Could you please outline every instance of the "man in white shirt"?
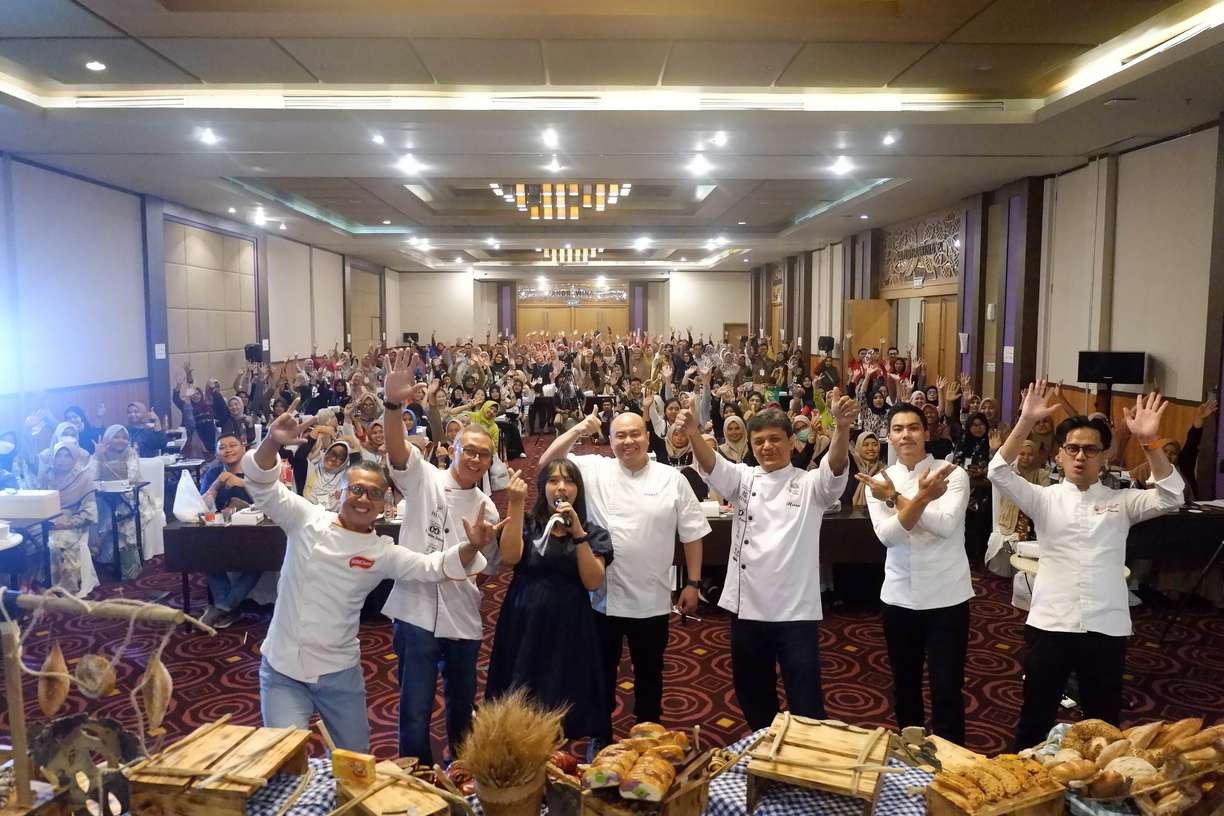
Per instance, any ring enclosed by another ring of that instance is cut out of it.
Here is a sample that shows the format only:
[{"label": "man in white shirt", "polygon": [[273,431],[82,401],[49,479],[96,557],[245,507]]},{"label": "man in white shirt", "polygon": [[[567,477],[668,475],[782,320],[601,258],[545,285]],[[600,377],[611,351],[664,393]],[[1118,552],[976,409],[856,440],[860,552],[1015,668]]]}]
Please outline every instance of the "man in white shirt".
[{"label": "man in white shirt", "polygon": [[[615,689],[623,642],[627,640],[634,673],[635,720],[657,722],[662,719],[662,674],[672,601],[670,575],[677,537],[684,545],[687,579],[677,605],[684,615],[697,609],[703,539],[711,530],[690,485],[679,470],[649,459],[649,440],[643,416],[623,412],[611,422],[611,444],[615,459],[600,455],[571,456],[581,471],[587,493],[587,509],[593,520],[611,533],[615,558],[606,570],[604,586],[592,596],[599,627],[607,689],[605,703],[608,716],[605,733],[595,735],[597,742],[608,743],[612,737],[611,717],[615,704]],[[555,459],[567,456],[578,438],[598,434],[600,418],[593,413],[575,427],[558,437],[540,458],[540,467]]]},{"label": "man in white shirt", "polygon": [[1033,586],[1031,606],[1025,628],[1024,697],[1015,741],[1019,749],[1043,742],[1054,723],[1065,684],[1073,670],[1079,681],[1081,707],[1085,716],[1119,724],[1126,644],[1132,630],[1124,571],[1127,539],[1131,525],[1176,509],[1182,503],[1184,482],[1161,448],[1160,422],[1167,404],[1158,394],[1138,395],[1135,406],[1126,412],[1126,426],[1139,442],[1150,467],[1155,490],[1115,489],[1101,484],[1100,476],[1113,435],[1105,421],[1075,415],[1061,423],[1055,431],[1056,460],[1065,477],[1063,482],[1041,488],[1019,477],[1012,466],[1036,423],[1054,414],[1055,407],[1046,403],[1054,390],[1043,380],[1029,387],[1024,397],[1020,419],[989,465],[988,477],[997,489],[1033,521],[1040,548],[1040,567]]},{"label": "man in white shirt", "polygon": [[[434,705],[439,667],[443,678],[448,742],[452,759],[470,727],[475,702],[478,655],[482,637],[481,594],[475,578],[440,584],[411,580],[397,581],[381,611],[394,620],[394,647],[397,655],[401,691],[399,713],[399,754],[404,757],[417,757],[427,767],[433,764],[429,727]],[[423,553],[449,552],[474,540],[482,541],[490,573],[500,562],[495,535],[503,526],[492,500],[477,487],[490,467],[494,451],[487,431],[473,424],[463,429],[456,438],[451,467],[443,471],[429,464],[417,448],[406,443],[402,412],[404,403],[420,400],[424,387],[415,380],[420,358],[402,350],[391,365],[384,384],[385,441],[392,480],[406,501],[398,542],[403,549]]]},{"label": "man in white shirt", "polygon": [[293,416],[301,398],[271,424],[259,448],[245,455],[243,465],[247,489],[255,505],[286,532],[286,557],[280,572],[275,609],[263,644],[259,680],[263,724],[272,727],[307,728],[312,714],[318,712],[338,747],[364,753],[369,751],[369,725],[357,634],[361,608],[367,594],[384,578],[439,582],[466,579],[466,570],[481,570],[486,564],[475,543],[427,555],[407,550],[374,532],[374,522],[383,509],[388,486],[380,470],[364,463],[351,466],[339,513],[331,512],[291,492],[280,481],[279,447],[300,441],[312,420],[300,424]]},{"label": "man in white shirt", "polygon": [[888,414],[888,444],[898,459],[877,480],[858,473],[855,478],[870,488],[867,502],[875,533],[886,548],[885,578],[881,590],[881,617],[893,676],[895,717],[899,728],[925,725],[923,694],[923,668],[925,662],[931,684],[932,732],[957,744],[964,744],[964,716],[963,680],[970,619],[968,600],[974,596],[965,544],[965,514],[969,499],[969,477],[962,468],[935,460],[926,450],[928,428],[925,414],[917,406],[904,402],[893,405]]},{"label": "man in white shirt", "polygon": [[825,718],[819,647],[819,622],[822,618],[820,590],[820,531],[825,510],[837,501],[846,487],[849,428],[859,413],[856,402],[836,389],[829,394],[829,407],[837,424],[826,456],[815,470],[805,471],[792,466],[793,430],[791,421],[781,410],[767,409],[754,416],[748,425],[749,441],[758,465],[734,464],[720,455],[699,432],[697,414],[690,409],[682,410],[677,422],[688,430],[700,475],[712,489],[736,507],[727,574],[719,605],[732,613],[731,634],[732,677],[737,699],[751,730],[768,727],[779,710],[776,668],[780,666],[789,709],[795,715]]}]

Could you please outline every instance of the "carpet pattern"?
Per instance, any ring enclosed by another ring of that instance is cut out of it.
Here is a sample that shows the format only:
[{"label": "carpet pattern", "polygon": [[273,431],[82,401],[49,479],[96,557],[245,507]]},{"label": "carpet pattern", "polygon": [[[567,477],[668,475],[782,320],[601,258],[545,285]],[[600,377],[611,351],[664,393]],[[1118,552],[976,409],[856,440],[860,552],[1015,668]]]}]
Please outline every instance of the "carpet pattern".
[{"label": "carpet pattern", "polygon": [[[1200,715],[1213,720],[1224,712],[1224,615],[1205,605],[1191,605],[1163,647],[1156,645],[1168,615],[1168,607],[1145,605],[1133,611],[1136,631],[1127,654],[1124,720],[1142,721]],[[175,740],[198,726],[229,713],[234,724],[259,725],[258,652],[272,611],[246,603],[238,623],[211,638],[176,631],[163,657],[176,686],[166,721],[167,740]],[[967,747],[991,754],[1008,747],[1021,701],[1021,654],[1024,613],[1010,606],[1010,581],[975,573],[966,674]],[[748,734],[731,685],[728,617],[719,610],[703,605],[699,621],[672,624],[665,665],[664,721],[685,728],[698,724],[712,742],[727,745]],[[860,725],[893,727],[890,697],[891,675],[878,614],[870,605],[845,603],[827,595],[821,641],[824,686],[829,715]],[[390,622],[362,623],[360,636],[374,751],[381,758],[395,756],[398,695]],[[123,638],[125,623],[49,616],[30,630],[25,646],[26,665],[38,668],[53,643],[58,642],[72,668],[81,656],[95,651],[109,657]],[[117,691],[99,701],[86,700],[74,691],[61,711],[65,715],[87,710],[135,727],[126,692],[138,681],[161,632],[140,627],[117,669]],[[122,596],[147,600],[169,592],[163,603],[178,605],[180,575],[163,571],[155,559],[133,583],[106,582],[92,597]],[[497,615],[512,575],[508,571],[486,580],[483,589],[484,640],[478,664],[479,686],[483,688]],[[627,654],[623,658],[614,723],[619,733],[632,725],[633,689]],[[35,679],[24,678],[26,716],[33,729],[46,720],[37,708]],[[439,695],[433,723],[436,756],[443,757],[445,728]],[[532,462],[551,437],[527,439],[530,457],[510,465]],[[0,741],[8,742],[8,707],[0,715]],[[193,577],[193,594],[204,597],[203,575]]]}]

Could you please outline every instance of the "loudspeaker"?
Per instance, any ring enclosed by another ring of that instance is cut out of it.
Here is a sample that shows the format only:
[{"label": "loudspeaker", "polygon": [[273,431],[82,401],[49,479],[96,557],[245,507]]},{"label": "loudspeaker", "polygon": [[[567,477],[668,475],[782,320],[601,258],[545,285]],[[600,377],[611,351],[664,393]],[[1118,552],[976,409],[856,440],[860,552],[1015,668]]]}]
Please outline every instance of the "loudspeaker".
[{"label": "loudspeaker", "polygon": [[827,354],[832,353],[835,342],[833,336],[818,336],[817,348],[818,350]]},{"label": "loudspeaker", "polygon": [[1083,383],[1112,384],[1116,383],[1131,384],[1145,384],[1147,352],[1084,351],[1079,352],[1077,380]]},{"label": "loudspeaker", "polygon": [[419,344],[420,339],[419,332],[406,332],[402,332],[402,343],[406,345],[414,345]]},{"label": "loudspeaker", "polygon": [[250,363],[262,362],[262,346],[258,343],[245,344],[244,353],[246,361]]}]

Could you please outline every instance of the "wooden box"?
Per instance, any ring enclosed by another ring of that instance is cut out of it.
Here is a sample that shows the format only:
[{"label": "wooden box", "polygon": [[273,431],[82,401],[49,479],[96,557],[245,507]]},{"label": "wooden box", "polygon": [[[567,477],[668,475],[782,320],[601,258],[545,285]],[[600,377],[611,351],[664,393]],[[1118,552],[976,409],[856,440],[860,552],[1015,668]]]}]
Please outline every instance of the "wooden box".
[{"label": "wooden box", "polygon": [[383,816],[387,814],[414,814],[418,816],[433,816],[447,813],[450,807],[441,796],[423,790],[424,781],[419,786],[405,780],[388,777],[386,773],[404,773],[394,762],[383,761],[376,766],[377,781],[373,785],[365,787],[337,779],[336,784],[337,805],[343,805],[353,799],[359,799],[349,812],[363,816]]},{"label": "wooden box", "polygon": [[245,816],[247,800],[273,776],[279,773],[302,774],[308,770],[307,744],[310,731],[285,728],[258,728],[214,723],[202,727],[158,755],[133,767],[129,775],[132,793],[132,812],[148,816]]},{"label": "wooden box", "polygon": [[1021,795],[983,806],[975,810],[969,810],[965,801],[954,793],[933,783],[926,788],[927,812],[929,816],[1005,816],[1060,816],[1066,812],[1065,789],[1058,785],[1034,790]]},{"label": "wooden box", "polygon": [[889,744],[887,732],[881,728],[870,730],[835,722],[813,720],[783,712],[778,714],[757,749],[751,752],[748,770],[747,810],[751,815],[759,800],[763,781],[772,780],[863,800],[865,813],[872,812],[882,774],[854,766],[884,766]]}]

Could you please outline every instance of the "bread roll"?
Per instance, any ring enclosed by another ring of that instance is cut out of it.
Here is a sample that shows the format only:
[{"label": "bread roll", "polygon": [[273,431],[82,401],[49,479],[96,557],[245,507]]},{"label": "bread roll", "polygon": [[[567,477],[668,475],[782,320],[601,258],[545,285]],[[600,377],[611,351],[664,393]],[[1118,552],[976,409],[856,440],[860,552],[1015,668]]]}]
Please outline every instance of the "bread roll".
[{"label": "bread roll", "polygon": [[637,753],[615,744],[602,750],[588,769],[583,773],[583,786],[590,789],[612,787],[620,785],[640,757]]},{"label": "bread roll", "polygon": [[1193,717],[1180,720],[1166,726],[1162,730],[1150,744],[1148,748],[1163,748],[1176,741],[1197,734],[1202,728],[1203,722],[1201,718]]},{"label": "bread roll", "polygon": [[662,801],[675,778],[676,772],[671,763],[658,756],[648,754],[639,758],[630,771],[628,775],[620,785],[620,792],[623,798],[654,802]]},{"label": "bread roll", "polygon": [[645,737],[657,737],[663,734],[667,733],[668,729],[660,724],[651,722],[644,722],[636,724],[629,729],[628,738]]},{"label": "bread roll", "polygon": [[1124,734],[1129,739],[1134,750],[1141,750],[1149,748],[1151,744],[1159,733],[1163,726],[1163,722],[1157,721],[1128,729]]},{"label": "bread roll", "polygon": [[671,744],[661,744],[647,750],[645,754],[651,756],[656,756],[664,759],[676,766],[683,765],[685,761],[686,753],[681,747]]},{"label": "bread roll", "polygon": [[669,731],[658,737],[660,744],[669,744],[678,746],[686,753],[690,748],[690,742],[688,736],[684,733],[680,731]]},{"label": "bread roll", "polygon": [[1129,782],[1121,773],[1114,771],[1104,771],[1091,780],[1087,787],[1088,796],[1095,799],[1114,799],[1127,795],[1130,786]]},{"label": "bread roll", "polygon": [[622,740],[620,744],[628,747],[640,754],[660,744],[660,739],[653,737],[633,737]]},{"label": "bread roll", "polygon": [[1122,739],[1113,742],[1104,747],[1095,757],[1095,761],[1098,767],[1103,770],[1112,760],[1131,754],[1132,746],[1130,740]]},{"label": "bread roll", "polygon": [[1050,775],[1059,782],[1065,783],[1077,780],[1086,779],[1097,772],[1096,764],[1092,760],[1082,759],[1056,765],[1049,768]]}]

